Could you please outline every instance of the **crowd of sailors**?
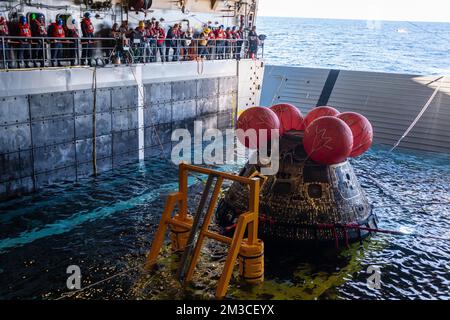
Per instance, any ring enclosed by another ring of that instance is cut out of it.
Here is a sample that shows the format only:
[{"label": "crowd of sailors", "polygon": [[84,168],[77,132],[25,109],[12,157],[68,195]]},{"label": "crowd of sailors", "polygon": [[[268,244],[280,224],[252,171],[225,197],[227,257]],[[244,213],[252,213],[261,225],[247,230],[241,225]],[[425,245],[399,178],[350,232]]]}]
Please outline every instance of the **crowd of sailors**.
[{"label": "crowd of sailors", "polygon": [[60,17],[53,23],[46,25],[44,14],[33,14],[29,22],[26,16],[21,16],[12,38],[6,19],[0,14],[0,64],[4,65],[15,60],[17,67],[31,67],[37,63],[44,67],[47,60],[47,45],[50,49],[51,64],[60,66],[62,62],[78,65],[137,63],[143,63],[177,61],[185,61],[197,59],[236,59],[257,57],[259,45],[261,41],[256,32],[256,26],[246,30],[242,27],[226,27],[222,25],[213,26],[206,24],[199,30],[195,30],[191,27],[183,28],[179,22],[165,29],[160,21],[153,18],[146,21],[139,21],[137,28],[130,28],[127,21],[114,24],[107,37],[101,38],[95,38],[96,31],[91,19],[91,14],[86,12],[80,24],[82,30],[79,30],[75,19],[64,20]]}]

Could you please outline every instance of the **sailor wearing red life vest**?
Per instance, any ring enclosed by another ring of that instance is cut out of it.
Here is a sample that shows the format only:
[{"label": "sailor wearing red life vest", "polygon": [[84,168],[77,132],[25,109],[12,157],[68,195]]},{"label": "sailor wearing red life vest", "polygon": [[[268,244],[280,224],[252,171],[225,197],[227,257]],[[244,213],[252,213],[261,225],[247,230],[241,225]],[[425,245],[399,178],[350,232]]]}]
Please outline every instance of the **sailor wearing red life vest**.
[{"label": "sailor wearing red life vest", "polygon": [[230,27],[227,27],[225,31],[225,58],[227,59],[231,58],[232,47],[234,47],[232,32]]},{"label": "sailor wearing red life vest", "polygon": [[156,37],[155,24],[154,20],[152,20],[147,22],[146,29],[146,36],[148,43],[147,52],[146,54],[148,57],[149,62],[156,62],[155,57],[156,59]]},{"label": "sailor wearing red life vest", "polygon": [[59,18],[56,23],[52,23],[51,34],[52,38],[51,53],[52,59],[54,64],[61,65],[62,52],[63,48],[63,44],[61,40],[59,39],[64,38],[65,38],[65,32],[63,26],[63,20]]},{"label": "sailor wearing red life vest", "polygon": [[[81,27],[83,38],[93,38],[94,36],[94,27],[91,20],[90,19],[91,16],[89,12],[86,12],[83,19],[81,23]],[[82,52],[82,58],[85,65],[89,60],[89,64],[92,65],[93,47],[93,41],[92,41],[88,39],[83,39]]]},{"label": "sailor wearing red life vest", "polygon": [[[23,38],[19,40],[20,42],[18,53],[18,57],[19,63],[18,67],[20,68],[22,66],[19,64],[23,63],[28,66],[32,59],[31,46],[31,39],[28,39],[32,37],[31,30],[26,17],[25,16],[21,16],[19,20],[19,36]],[[25,56],[28,63],[25,63]]]},{"label": "sailor wearing red life vest", "polygon": [[[159,21],[156,21],[155,24],[154,31],[154,35],[157,40],[156,39],[157,50],[160,54],[161,62],[164,62],[165,60],[164,47],[166,34],[165,36],[165,31],[160,25]],[[157,60],[156,55],[156,51],[155,54],[155,61]]]},{"label": "sailor wearing red life vest", "polygon": [[214,58],[214,54],[216,49],[216,39],[215,32],[211,29],[213,28],[208,27],[207,29],[209,30],[208,36],[208,40],[207,44],[208,48],[208,54],[207,59],[210,60]]},{"label": "sailor wearing red life vest", "polygon": [[[4,50],[0,50],[0,62],[1,64],[3,60],[9,60],[8,40],[1,38],[2,37],[9,36],[9,31],[6,19],[3,17],[3,13],[0,12],[0,48],[4,46]],[[2,55],[5,53],[5,56]],[[8,62],[5,63],[8,64]]]},{"label": "sailor wearing red life vest", "polygon": [[225,40],[226,36],[223,25],[222,25],[215,31],[216,45],[217,59],[224,59],[225,49],[225,43],[224,38]]},{"label": "sailor wearing red life vest", "polygon": [[45,39],[41,39],[47,37],[47,31],[45,23],[45,16],[42,14],[38,14],[37,20],[36,18],[31,21],[31,32],[33,37],[42,38],[40,39],[34,39],[34,44],[35,42],[33,54],[34,58],[41,63],[41,66],[44,66],[45,62],[44,54],[46,41]]}]

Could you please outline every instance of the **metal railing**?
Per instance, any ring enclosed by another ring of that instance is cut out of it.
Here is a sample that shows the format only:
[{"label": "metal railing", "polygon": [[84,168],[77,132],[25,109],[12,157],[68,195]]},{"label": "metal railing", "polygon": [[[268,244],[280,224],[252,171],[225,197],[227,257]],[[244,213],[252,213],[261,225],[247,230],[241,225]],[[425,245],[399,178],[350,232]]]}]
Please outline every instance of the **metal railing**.
[{"label": "metal railing", "polygon": [[61,66],[75,66],[86,65],[105,66],[111,64],[129,64],[176,61],[190,61],[200,59],[212,60],[261,58],[259,46],[251,43],[247,40],[234,40],[229,39],[221,40],[187,39],[164,39],[148,38],[138,39],[122,38],[118,39],[112,38],[80,38],[26,37],[1,36],[0,41],[0,70],[22,68],[41,68]]}]

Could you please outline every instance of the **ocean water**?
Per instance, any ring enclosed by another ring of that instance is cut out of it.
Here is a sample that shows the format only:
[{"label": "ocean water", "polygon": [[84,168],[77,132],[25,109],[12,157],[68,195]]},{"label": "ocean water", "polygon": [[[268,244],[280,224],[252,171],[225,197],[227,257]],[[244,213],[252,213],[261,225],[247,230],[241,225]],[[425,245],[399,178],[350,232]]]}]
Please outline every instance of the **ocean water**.
[{"label": "ocean water", "polygon": [[[77,264],[82,270],[82,286],[88,288],[72,298],[87,299],[134,299],[183,298],[172,286],[160,283],[164,274],[159,274],[151,281],[142,281],[142,275],[133,268],[142,266],[162,212],[166,195],[177,190],[177,167],[164,158],[154,158],[140,164],[132,164],[94,178],[86,178],[74,184],[68,183],[51,186],[32,195],[0,203],[0,299],[56,299],[68,292],[66,285],[66,267]],[[401,236],[377,233],[363,243],[341,248],[328,254],[316,252],[306,256],[301,248],[266,248],[265,261],[266,265],[265,282],[260,287],[246,288],[236,281],[232,281],[229,292],[229,298],[272,299],[450,299],[450,219],[450,157],[446,155],[405,153],[398,151],[386,158],[386,148],[376,146],[363,156],[351,161],[363,187],[379,219],[379,228],[407,232],[411,235]],[[368,266],[379,266],[381,270],[381,289],[368,289],[367,284]],[[217,277],[199,291],[214,291]],[[216,168],[237,173],[241,165]],[[202,184],[192,176],[189,183],[193,188]],[[220,262],[214,261],[213,271],[221,270]],[[384,159],[374,171],[372,167],[380,158]],[[98,281],[104,281],[92,287],[87,287]],[[164,277],[174,277],[168,271]]]},{"label": "ocean water", "polygon": [[257,24],[257,33],[268,35],[264,45],[264,56],[268,64],[280,65],[338,69],[426,75],[430,74],[450,74],[450,23],[398,22],[376,21],[291,18],[268,17],[258,17]]}]

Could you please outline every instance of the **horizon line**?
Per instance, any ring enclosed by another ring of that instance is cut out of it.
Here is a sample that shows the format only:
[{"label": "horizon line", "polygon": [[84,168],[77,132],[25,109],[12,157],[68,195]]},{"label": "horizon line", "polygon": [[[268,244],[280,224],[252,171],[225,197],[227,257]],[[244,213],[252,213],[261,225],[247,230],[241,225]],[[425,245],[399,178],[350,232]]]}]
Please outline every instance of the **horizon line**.
[{"label": "horizon line", "polygon": [[323,17],[316,17],[294,16],[280,16],[264,15],[258,14],[257,17],[279,18],[284,18],[293,19],[297,18],[304,19],[314,19],[335,20],[346,20],[367,21],[377,21],[398,22],[416,22],[437,23],[450,23],[450,21],[433,20],[433,21],[426,20],[408,19],[409,20],[391,19],[386,18],[382,19],[373,19],[359,18],[355,18]]}]

